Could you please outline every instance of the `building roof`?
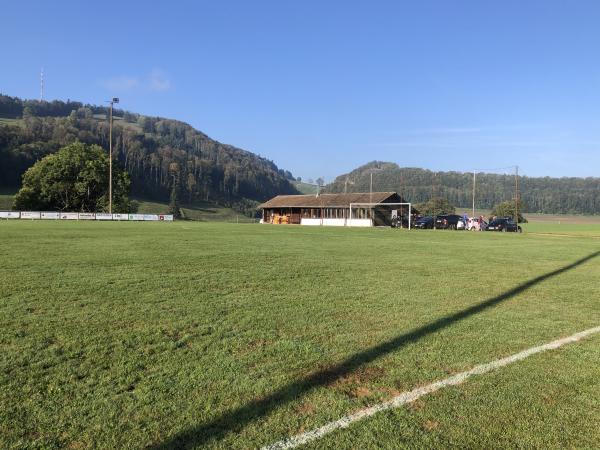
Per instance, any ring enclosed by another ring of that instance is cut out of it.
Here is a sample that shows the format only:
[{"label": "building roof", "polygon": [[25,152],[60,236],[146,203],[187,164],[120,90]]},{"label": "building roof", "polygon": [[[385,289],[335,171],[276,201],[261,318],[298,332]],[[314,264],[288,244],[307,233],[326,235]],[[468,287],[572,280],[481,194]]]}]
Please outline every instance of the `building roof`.
[{"label": "building roof", "polygon": [[259,206],[261,208],[280,208],[293,207],[316,208],[334,208],[332,207],[347,208],[352,203],[381,203],[393,196],[396,196],[395,203],[404,201],[394,192],[375,192],[371,193],[351,193],[345,194],[341,193],[333,194],[321,194],[317,196],[313,194],[307,195],[279,195]]}]

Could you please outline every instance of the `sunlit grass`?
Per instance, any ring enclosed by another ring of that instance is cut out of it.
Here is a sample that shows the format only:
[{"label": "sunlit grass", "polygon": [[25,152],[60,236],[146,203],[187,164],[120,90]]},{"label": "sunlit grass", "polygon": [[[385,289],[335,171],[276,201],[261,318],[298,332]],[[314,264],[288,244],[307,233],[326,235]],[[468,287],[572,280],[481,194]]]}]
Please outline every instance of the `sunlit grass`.
[{"label": "sunlit grass", "polygon": [[[340,377],[326,378],[308,387],[304,381],[369,350],[506,292],[523,283],[588,256],[600,248],[594,239],[521,234],[321,228],[184,222],[166,223],[100,223],[0,221],[0,322],[0,448],[174,448],[179,447],[252,448],[316,426],[419,385],[600,323],[600,257],[550,278],[477,313],[449,321],[432,332],[389,348]],[[424,400],[417,405],[367,421],[322,443],[332,447],[411,447],[515,445],[528,435],[522,446],[589,446],[600,441],[598,402],[600,387],[596,371],[600,357],[596,338],[538,358]],[[543,422],[566,425],[549,433]],[[273,401],[251,407],[278,392]]]}]

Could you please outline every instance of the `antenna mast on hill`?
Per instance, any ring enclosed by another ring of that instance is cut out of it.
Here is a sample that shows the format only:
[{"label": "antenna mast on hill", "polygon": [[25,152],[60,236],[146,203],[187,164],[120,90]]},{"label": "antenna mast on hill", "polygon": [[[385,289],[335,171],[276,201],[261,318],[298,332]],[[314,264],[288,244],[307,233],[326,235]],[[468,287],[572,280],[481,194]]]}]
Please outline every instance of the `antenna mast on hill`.
[{"label": "antenna mast on hill", "polygon": [[43,67],[41,68],[40,77],[40,102],[43,101],[44,95],[44,84],[43,71]]}]

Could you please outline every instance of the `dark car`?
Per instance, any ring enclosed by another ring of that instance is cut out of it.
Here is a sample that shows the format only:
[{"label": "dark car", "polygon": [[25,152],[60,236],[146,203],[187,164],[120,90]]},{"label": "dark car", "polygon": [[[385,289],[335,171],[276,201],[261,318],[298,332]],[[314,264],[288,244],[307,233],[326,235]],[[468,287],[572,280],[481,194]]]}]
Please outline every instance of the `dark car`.
[{"label": "dark car", "polygon": [[517,232],[522,233],[522,228],[516,224],[512,218],[506,217],[504,218],[497,218],[491,221],[487,226],[486,231],[491,231],[512,232]]},{"label": "dark car", "polygon": [[434,218],[430,216],[423,216],[425,217],[421,217],[416,220],[413,226],[414,228],[423,229],[433,229],[434,222]]},{"label": "dark car", "polygon": [[435,229],[445,229],[456,230],[459,221],[462,220],[462,216],[457,215],[453,214],[447,215],[441,215],[436,217],[435,224]]}]

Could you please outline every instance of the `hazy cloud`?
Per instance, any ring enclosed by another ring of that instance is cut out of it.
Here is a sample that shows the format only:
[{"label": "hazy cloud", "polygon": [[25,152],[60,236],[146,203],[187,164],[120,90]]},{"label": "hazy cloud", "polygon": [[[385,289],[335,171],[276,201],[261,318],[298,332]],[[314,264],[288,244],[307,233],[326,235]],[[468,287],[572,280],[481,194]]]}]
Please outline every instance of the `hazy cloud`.
[{"label": "hazy cloud", "polygon": [[158,68],[154,68],[147,75],[141,76],[130,76],[126,75],[118,76],[106,79],[100,81],[100,85],[112,92],[132,92],[138,90],[142,90],[156,92],[163,92],[171,89],[172,85],[165,72]]},{"label": "hazy cloud", "polygon": [[105,88],[110,91],[119,92],[127,92],[139,87],[139,82],[138,78],[134,77],[123,76],[119,76],[103,80],[99,83]]},{"label": "hazy cloud", "polygon": [[155,68],[151,71],[148,82],[148,88],[153,91],[165,91],[171,89],[171,84],[169,79],[165,75],[163,71]]},{"label": "hazy cloud", "polygon": [[461,127],[444,127],[428,128],[408,130],[400,130],[397,134],[405,136],[425,136],[448,135],[475,134],[482,133],[526,130],[543,128],[541,125],[535,124],[499,124],[497,125],[467,126]]}]

